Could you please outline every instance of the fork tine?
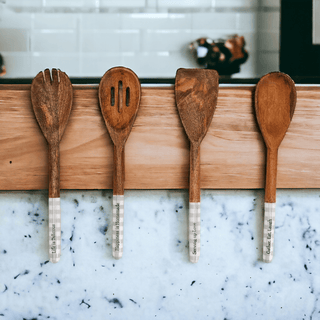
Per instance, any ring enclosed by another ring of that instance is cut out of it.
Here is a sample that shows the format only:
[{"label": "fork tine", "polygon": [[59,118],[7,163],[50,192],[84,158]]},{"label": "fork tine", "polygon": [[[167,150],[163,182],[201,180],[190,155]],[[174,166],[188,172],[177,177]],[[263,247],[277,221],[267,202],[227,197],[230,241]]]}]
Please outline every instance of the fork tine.
[{"label": "fork tine", "polygon": [[54,83],[58,83],[59,81],[58,70],[56,69],[52,69],[52,80]]},{"label": "fork tine", "polygon": [[51,82],[51,78],[50,71],[49,69],[45,69],[44,72],[44,79],[47,84],[50,84]]}]

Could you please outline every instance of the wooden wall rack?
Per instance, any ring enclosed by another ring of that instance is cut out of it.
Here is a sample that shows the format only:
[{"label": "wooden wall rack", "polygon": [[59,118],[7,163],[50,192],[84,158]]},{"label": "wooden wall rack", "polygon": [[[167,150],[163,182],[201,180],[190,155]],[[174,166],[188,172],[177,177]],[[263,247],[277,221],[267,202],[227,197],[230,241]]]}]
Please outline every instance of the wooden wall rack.
[{"label": "wooden wall rack", "polygon": [[[255,86],[219,87],[217,108],[210,128],[201,146],[201,189],[255,189],[264,187],[265,157],[265,148],[255,118],[253,104]],[[143,87],[141,105],[133,128],[126,145],[126,174],[125,189],[177,189],[188,188],[189,152],[188,140],[181,125],[176,107],[173,87]],[[28,190],[48,188],[48,175],[47,144],[41,133],[33,113],[30,96],[30,85],[0,85],[0,190]],[[61,154],[61,189],[112,189],[112,180],[113,148],[102,117],[98,103],[98,85],[74,85],[74,103],[70,119],[60,146]],[[279,149],[277,188],[320,188],[320,86],[297,86],[297,105],[292,122],[286,136]]]}]

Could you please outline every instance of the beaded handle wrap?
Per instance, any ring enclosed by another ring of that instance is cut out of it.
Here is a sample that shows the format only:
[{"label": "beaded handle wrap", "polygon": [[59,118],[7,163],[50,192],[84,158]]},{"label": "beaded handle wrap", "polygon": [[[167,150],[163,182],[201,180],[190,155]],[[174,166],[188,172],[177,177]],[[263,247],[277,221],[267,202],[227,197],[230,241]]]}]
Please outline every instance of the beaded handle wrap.
[{"label": "beaded handle wrap", "polygon": [[113,242],[112,246],[113,250],[113,256],[115,259],[119,259],[122,257],[123,251],[123,232],[124,210],[124,195],[113,195]]},{"label": "beaded handle wrap", "polygon": [[61,217],[60,198],[49,198],[49,258],[51,262],[56,263],[60,260],[61,252]]},{"label": "beaded handle wrap", "polygon": [[200,222],[201,224],[200,215],[200,202],[190,202],[189,205],[189,258],[190,262],[194,263],[198,262],[200,255]]},{"label": "beaded handle wrap", "polygon": [[275,217],[275,213],[276,203],[265,203],[264,221],[264,225],[263,246],[263,261],[269,263],[271,262],[273,257],[274,243],[274,237]]}]

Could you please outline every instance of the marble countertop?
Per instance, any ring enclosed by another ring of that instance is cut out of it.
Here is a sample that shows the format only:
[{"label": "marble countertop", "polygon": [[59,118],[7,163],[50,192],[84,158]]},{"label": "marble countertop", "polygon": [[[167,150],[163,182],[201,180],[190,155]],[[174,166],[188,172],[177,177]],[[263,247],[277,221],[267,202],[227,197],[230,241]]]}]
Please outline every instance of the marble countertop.
[{"label": "marble countertop", "polygon": [[48,191],[10,192],[0,192],[0,319],[120,319],[283,319],[320,319],[320,274],[319,270],[320,236],[317,231],[320,223],[320,190],[277,190],[277,197],[274,258],[271,264],[262,263],[263,190],[246,190],[240,191],[224,190],[202,190],[201,207],[201,255],[198,264],[193,264],[188,261],[187,215],[188,211],[188,190],[125,191],[124,250],[123,257],[119,260],[112,259],[111,236],[112,191],[61,191],[62,223],[62,257],[58,264],[48,262]]}]

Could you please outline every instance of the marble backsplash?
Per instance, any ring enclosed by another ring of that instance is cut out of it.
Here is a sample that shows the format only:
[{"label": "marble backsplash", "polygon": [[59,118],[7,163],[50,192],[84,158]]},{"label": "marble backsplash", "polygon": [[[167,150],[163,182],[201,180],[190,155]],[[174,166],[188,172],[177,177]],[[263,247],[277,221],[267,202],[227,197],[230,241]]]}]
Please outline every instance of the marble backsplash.
[{"label": "marble backsplash", "polygon": [[62,223],[62,256],[59,263],[53,264],[48,261],[48,208],[47,191],[12,192],[0,192],[0,319],[120,319],[291,319],[320,319],[320,275],[319,271],[320,237],[318,233],[320,200],[320,190],[278,190],[277,197],[274,258],[271,264],[262,263],[262,252],[263,190],[203,190],[201,208],[201,255],[198,264],[188,262],[188,238],[187,232],[188,190],[125,191],[124,256],[119,260],[112,259],[111,236],[112,191],[61,191]]}]

